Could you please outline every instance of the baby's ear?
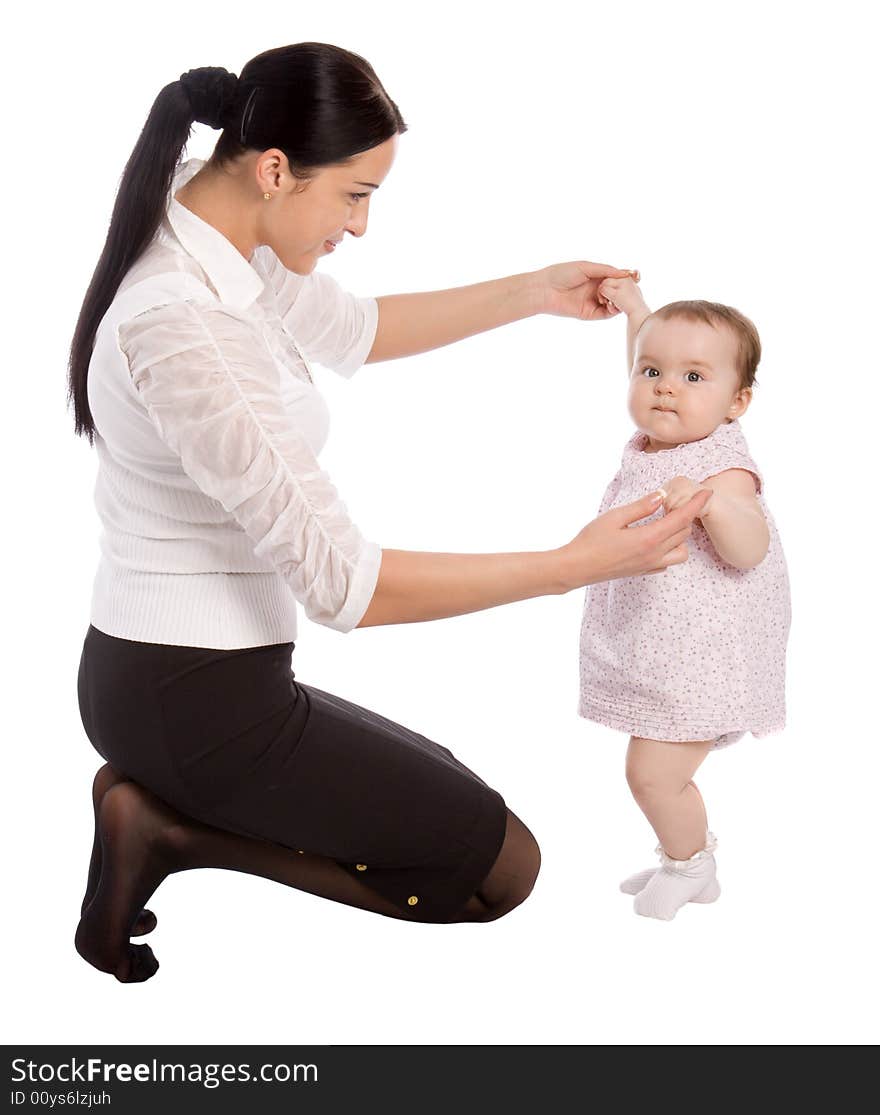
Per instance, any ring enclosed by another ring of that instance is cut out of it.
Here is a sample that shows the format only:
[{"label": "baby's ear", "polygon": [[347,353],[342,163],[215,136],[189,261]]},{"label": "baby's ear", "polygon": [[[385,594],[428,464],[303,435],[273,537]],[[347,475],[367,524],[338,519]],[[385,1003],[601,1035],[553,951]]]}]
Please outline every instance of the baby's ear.
[{"label": "baby's ear", "polygon": [[732,401],[729,409],[728,416],[731,421],[740,417],[746,412],[752,400],[752,389],[749,387],[745,387],[738,390]]}]

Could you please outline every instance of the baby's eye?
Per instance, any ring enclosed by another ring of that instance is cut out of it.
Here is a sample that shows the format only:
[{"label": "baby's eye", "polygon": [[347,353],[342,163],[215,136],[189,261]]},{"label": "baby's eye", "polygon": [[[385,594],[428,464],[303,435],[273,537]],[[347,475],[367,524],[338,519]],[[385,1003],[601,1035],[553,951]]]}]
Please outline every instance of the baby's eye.
[{"label": "baby's eye", "polygon": [[659,375],[659,372],[655,368],[648,366],[643,369],[643,374],[650,378],[654,378],[649,373],[655,373]]},{"label": "baby's eye", "polygon": [[[694,371],[687,372],[687,378],[688,382],[696,382],[701,381],[703,377],[698,373]],[[696,377],[696,379],[690,378],[692,377]]]}]

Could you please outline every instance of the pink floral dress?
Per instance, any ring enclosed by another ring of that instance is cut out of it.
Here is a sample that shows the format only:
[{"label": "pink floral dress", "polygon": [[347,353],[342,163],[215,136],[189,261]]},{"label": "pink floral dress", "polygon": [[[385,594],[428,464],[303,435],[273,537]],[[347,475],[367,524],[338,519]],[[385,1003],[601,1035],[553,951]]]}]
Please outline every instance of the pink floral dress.
[{"label": "pink floral dress", "polygon": [[[789,575],[777,528],[763,496],[763,478],[751,456],[738,421],[723,423],[704,439],[653,453],[643,452],[648,438],[638,431],[625,446],[621,467],[606,490],[599,512],[642,498],[679,474],[699,483],[729,468],[749,470],[757,480],[758,500],[771,532],[768,552],[757,566],[743,571],[727,563],[717,553],[705,528],[695,519],[688,542],[689,559],[660,573],[613,580],[587,587],[580,634],[580,716],[636,736],[667,741],[713,740],[716,748],[738,741],[748,730],[757,738],[783,729],[785,722],[785,654],[791,618]],[[663,516],[662,508],[637,525]]]}]

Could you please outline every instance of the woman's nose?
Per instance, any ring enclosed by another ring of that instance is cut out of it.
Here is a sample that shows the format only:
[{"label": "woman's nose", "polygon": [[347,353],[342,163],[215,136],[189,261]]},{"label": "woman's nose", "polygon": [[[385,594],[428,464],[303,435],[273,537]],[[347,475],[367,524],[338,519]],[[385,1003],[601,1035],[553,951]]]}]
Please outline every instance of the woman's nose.
[{"label": "woman's nose", "polygon": [[365,213],[352,218],[345,226],[345,230],[357,237],[364,235],[367,227],[367,216]]}]

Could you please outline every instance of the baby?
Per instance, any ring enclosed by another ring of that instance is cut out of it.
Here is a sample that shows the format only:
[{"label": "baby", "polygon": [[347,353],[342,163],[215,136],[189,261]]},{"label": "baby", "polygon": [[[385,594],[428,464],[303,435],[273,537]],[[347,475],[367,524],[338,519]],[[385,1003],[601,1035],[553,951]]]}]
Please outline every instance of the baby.
[{"label": "baby", "polygon": [[750,454],[738,420],[749,407],[761,341],[752,322],[732,307],[704,301],[672,302],[651,314],[634,279],[604,279],[598,295],[628,315],[629,411],[638,430],[625,445],[621,466],[605,493],[599,513],[662,488],[665,501],[652,518],[677,508],[703,488],[713,492],[688,540],[689,559],[660,572],[587,586],[581,630],[579,715],[630,735],[625,768],[630,790],[657,835],[660,866],[629,877],[621,885],[638,914],[670,921],[686,902],[711,903],[721,894],[713,853],[718,843],[708,828],[703,799],[691,778],[709,751],[740,740],[748,730],[757,738],[785,727],[785,653],[790,623],[790,599],[787,567],[775,524],[764,500],[762,476]]}]

